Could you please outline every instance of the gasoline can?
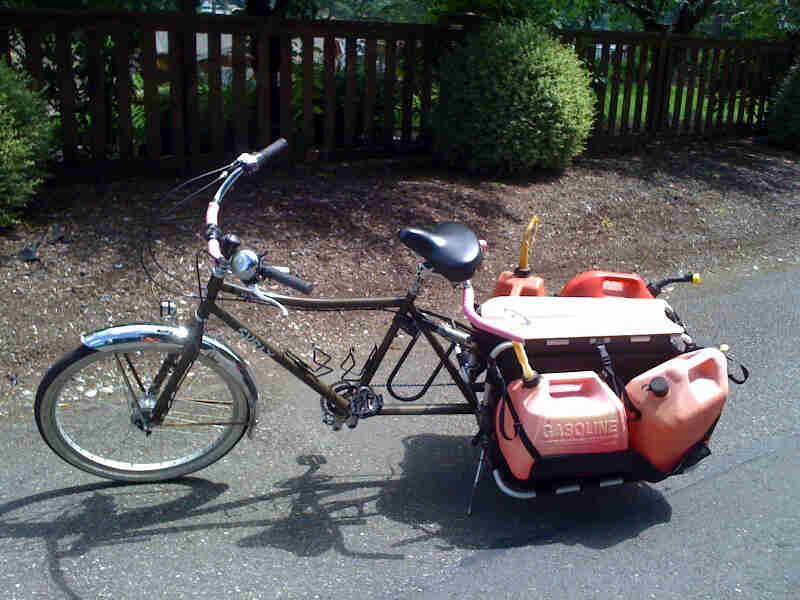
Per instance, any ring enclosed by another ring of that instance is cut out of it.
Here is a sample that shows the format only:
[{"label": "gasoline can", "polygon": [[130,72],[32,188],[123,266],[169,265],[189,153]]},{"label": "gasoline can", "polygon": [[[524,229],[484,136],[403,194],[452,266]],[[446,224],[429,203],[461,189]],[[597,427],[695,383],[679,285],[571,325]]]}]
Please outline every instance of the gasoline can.
[{"label": "gasoline can", "polygon": [[641,414],[639,418],[632,418],[629,423],[630,447],[649,461],[653,466],[666,473],[671,472],[690,448],[709,434],[710,430],[720,416],[728,394],[727,360],[721,352],[714,348],[706,348],[678,356],[632,379],[625,388],[631,401]]}]

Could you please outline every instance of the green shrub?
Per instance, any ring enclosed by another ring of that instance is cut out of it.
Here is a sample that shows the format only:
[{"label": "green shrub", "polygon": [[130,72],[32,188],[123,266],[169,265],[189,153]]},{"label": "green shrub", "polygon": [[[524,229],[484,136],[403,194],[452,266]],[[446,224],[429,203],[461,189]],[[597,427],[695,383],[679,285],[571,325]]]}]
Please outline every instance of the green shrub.
[{"label": "green shrub", "polygon": [[490,25],[473,35],[443,58],[440,65],[441,97],[434,120],[436,152],[445,163],[470,169],[510,174],[534,168],[561,168],[567,166],[572,158],[583,151],[593,121],[595,97],[590,85],[590,76],[573,51],[550,36],[547,32],[527,20],[516,24],[504,23]]},{"label": "green shrub", "polygon": [[779,87],[771,107],[769,123],[769,139],[771,143],[800,151],[800,59],[789,70]]},{"label": "green shrub", "polygon": [[33,196],[45,173],[43,165],[48,158],[53,132],[52,122],[48,117],[45,103],[38,94],[30,89],[27,78],[13,70],[0,60],[0,226],[8,226],[16,223],[20,211]]}]

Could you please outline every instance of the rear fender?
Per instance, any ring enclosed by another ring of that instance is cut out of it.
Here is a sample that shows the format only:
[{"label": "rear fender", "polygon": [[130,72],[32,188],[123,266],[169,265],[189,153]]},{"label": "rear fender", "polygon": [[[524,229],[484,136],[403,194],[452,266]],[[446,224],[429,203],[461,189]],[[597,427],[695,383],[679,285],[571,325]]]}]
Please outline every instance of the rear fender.
[{"label": "rear fender", "polygon": [[[99,352],[119,352],[134,348],[144,343],[150,344],[154,347],[166,350],[180,350],[186,343],[189,330],[184,327],[171,326],[155,323],[137,323],[111,327],[82,335],[81,340],[84,345]],[[247,434],[251,438],[257,423],[258,391],[243,359],[236,354],[230,347],[208,336],[202,336],[201,353],[222,368],[238,386],[238,392],[246,398],[249,410]]]}]

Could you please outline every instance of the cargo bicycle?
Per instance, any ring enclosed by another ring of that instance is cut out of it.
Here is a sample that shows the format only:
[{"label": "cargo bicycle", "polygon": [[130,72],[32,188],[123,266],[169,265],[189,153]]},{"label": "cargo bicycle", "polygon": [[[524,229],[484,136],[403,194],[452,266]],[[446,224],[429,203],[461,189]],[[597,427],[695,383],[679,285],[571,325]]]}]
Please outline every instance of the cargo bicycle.
[{"label": "cargo bicycle", "polygon": [[[718,349],[697,347],[673,309],[656,295],[668,284],[695,278],[691,275],[646,284],[638,275],[591,271],[578,276],[556,297],[545,296],[542,282],[524,268],[501,275],[492,298],[477,306],[470,279],[482,262],[485,243],[460,223],[440,223],[429,229],[405,228],[399,239],[423,259],[405,296],[373,298],[306,298],[265,292],[258,284],[267,279],[309,295],[312,285],[267,262],[234,234],[219,229],[219,214],[226,195],[240,177],[251,174],[287,147],[281,139],[259,153],[245,153],[220,173],[218,188],[206,211],[207,252],[213,262],[192,322],[182,326],[160,323],[128,323],[82,335],[80,346],[52,366],[39,385],[34,410],[39,432],[53,451],[71,465],[98,476],[126,482],[166,481],[194,472],[222,459],[258,422],[259,391],[245,361],[234,350],[204,333],[212,315],[320,395],[323,423],[336,430],[379,415],[474,415],[478,427],[473,442],[481,449],[472,492],[487,469],[502,492],[518,498],[615,485],[634,480],[656,481],[684,471],[709,454],[708,443],[728,394],[727,357]],[[348,368],[336,384],[326,383],[328,357],[314,358],[313,365],[257,333],[217,304],[224,293],[286,312],[290,309],[343,311],[379,309],[395,312],[382,339],[357,373]],[[421,289],[432,272],[462,289],[462,310],[469,324],[453,321],[415,305]],[[418,338],[426,338],[439,361],[417,394],[405,394],[393,380]],[[389,396],[404,402],[387,404],[372,383],[394,340],[403,333],[411,337],[408,346],[392,368],[386,386]],[[462,397],[454,403],[419,403],[443,368]]]}]

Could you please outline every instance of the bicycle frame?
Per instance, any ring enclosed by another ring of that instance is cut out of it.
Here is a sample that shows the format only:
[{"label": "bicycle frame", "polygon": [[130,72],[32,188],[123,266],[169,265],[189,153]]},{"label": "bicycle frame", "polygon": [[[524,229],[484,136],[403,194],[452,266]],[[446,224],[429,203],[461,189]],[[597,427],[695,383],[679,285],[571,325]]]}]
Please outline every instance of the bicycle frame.
[{"label": "bicycle frame", "polygon": [[[473,344],[469,335],[448,331],[417,308],[414,303],[424,274],[424,268],[419,271],[416,280],[405,296],[355,299],[307,298],[273,295],[269,295],[288,308],[325,311],[330,310],[350,311],[354,310],[397,309],[381,343],[368,359],[358,378],[357,387],[369,386],[395,338],[401,330],[421,332],[427,340],[446,369],[466,401],[458,403],[384,407],[379,414],[388,416],[409,415],[476,414],[478,403],[471,381],[467,380],[449,358],[455,344]],[[207,293],[197,309],[195,323],[190,329],[186,344],[153,410],[153,423],[162,422],[185,375],[198,355],[208,317],[214,315],[243,338],[315,391],[338,409],[340,418],[345,420],[351,417],[350,400],[344,397],[314,374],[307,364],[289,350],[280,348],[252,331],[235,317],[217,305],[216,299],[219,292],[252,297],[247,289],[226,283],[216,274],[212,274],[207,285]],[[449,340],[452,344],[449,350],[444,349],[436,335]],[[158,384],[164,379],[169,364],[162,368],[163,375],[155,378]],[[395,367],[394,374],[404,359],[404,355]]]}]

